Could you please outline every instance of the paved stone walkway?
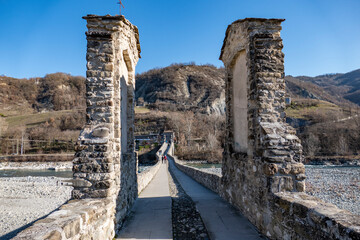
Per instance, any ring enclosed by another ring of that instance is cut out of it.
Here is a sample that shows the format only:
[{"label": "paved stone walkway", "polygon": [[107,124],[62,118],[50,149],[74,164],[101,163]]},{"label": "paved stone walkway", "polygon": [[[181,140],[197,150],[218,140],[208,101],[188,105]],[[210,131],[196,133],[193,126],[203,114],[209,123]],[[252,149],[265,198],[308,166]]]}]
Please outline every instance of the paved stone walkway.
[{"label": "paved stone walkway", "polygon": [[239,240],[244,239],[244,240],[267,239],[260,235],[252,224],[235,209],[223,200],[220,196],[206,188],[176,168],[170,159],[171,168],[175,176],[185,191],[192,199],[195,203],[198,210],[209,233],[210,239],[215,240],[230,240],[234,239]]},{"label": "paved stone walkway", "polygon": [[172,239],[171,203],[171,196],[170,198],[167,168],[166,164],[162,164],[158,172],[150,183],[140,195],[133,207],[130,217],[125,223],[125,224],[117,239]]},{"label": "paved stone walkway", "polygon": [[[133,208],[131,213],[117,239],[172,239],[171,201],[169,190],[167,168],[166,164],[162,164],[158,172],[154,178],[140,195]],[[204,187],[188,176],[176,168],[170,159],[169,164],[175,176],[187,194],[193,199],[207,229],[211,240],[230,240],[234,239],[239,240],[243,239],[250,240],[267,239],[260,235],[251,223],[235,209],[228,204],[215,193]]]}]

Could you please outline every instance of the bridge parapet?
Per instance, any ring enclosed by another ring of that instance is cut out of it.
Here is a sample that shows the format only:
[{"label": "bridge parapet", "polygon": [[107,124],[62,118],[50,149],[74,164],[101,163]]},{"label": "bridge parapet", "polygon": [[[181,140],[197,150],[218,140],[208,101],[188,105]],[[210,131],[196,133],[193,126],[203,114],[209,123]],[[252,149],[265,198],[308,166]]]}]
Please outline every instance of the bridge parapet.
[{"label": "bridge parapet", "polygon": [[[319,199],[313,198],[303,193],[305,189],[305,168],[302,162],[302,147],[299,139],[295,134],[295,130],[285,123],[285,93],[283,44],[280,36],[281,24],[285,19],[269,19],[250,18],[236,21],[228,27],[220,57],[226,68],[226,138],[223,161],[222,174],[222,196],[241,210],[258,229],[272,239],[310,239],[311,234],[319,239],[349,239],[353,236],[359,237],[359,219],[347,212],[337,209],[334,205],[322,203]],[[327,218],[337,225],[329,227],[316,227],[316,216],[322,215],[321,221]],[[341,212],[344,216],[343,222],[336,214]]]}]

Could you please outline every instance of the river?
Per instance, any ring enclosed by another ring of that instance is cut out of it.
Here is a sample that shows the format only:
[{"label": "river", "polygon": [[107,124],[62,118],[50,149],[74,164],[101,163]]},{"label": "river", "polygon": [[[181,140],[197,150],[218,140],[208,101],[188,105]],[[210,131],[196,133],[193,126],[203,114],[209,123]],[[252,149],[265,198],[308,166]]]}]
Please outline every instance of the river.
[{"label": "river", "polygon": [[72,178],[72,171],[70,170],[54,171],[56,170],[45,170],[33,169],[35,170],[29,169],[18,169],[16,170],[13,169],[9,170],[0,170],[0,178],[19,177],[29,177],[27,176],[36,177],[53,177],[68,178]]}]

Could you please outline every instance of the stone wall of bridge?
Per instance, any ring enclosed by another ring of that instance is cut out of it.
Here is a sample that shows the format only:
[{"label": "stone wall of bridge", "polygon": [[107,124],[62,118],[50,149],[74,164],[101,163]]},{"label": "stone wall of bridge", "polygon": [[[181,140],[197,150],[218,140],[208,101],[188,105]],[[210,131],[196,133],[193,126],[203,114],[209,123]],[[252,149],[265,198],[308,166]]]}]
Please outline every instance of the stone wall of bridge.
[{"label": "stone wall of bridge", "polygon": [[216,193],[220,194],[221,196],[222,190],[221,179],[221,175],[216,174],[203,171],[201,169],[189,166],[186,165],[186,162],[178,160],[176,156],[172,154],[168,154],[169,158],[170,156],[170,161],[173,161],[176,167],[199,183]]},{"label": "stone wall of bridge", "polygon": [[350,239],[359,238],[360,218],[344,210],[340,210],[333,205],[324,203],[318,199],[305,194],[305,168],[303,162],[301,142],[295,134],[295,130],[285,123],[285,93],[283,44],[280,34],[282,19],[266,19],[250,18],[236,21],[228,27],[222,49],[220,58],[224,63],[226,70],[226,134],[221,181],[222,187],[221,195],[240,210],[263,234],[272,239]]},{"label": "stone wall of bridge", "polygon": [[134,131],[134,107],[135,67],[140,57],[140,49],[138,29],[122,16],[103,16],[89,15],[83,18],[87,21],[87,44],[86,101],[87,105],[86,114],[86,125],[82,130],[78,139],[75,156],[73,163],[73,185],[72,200],[65,204],[42,220],[38,221],[29,228],[19,233],[15,239],[112,239],[120,228],[125,217],[138,195],[137,174],[137,157],[135,152]]},{"label": "stone wall of bridge", "polygon": [[137,28],[122,16],[103,16],[89,15],[85,17],[88,29],[86,33],[88,43],[87,48],[86,96],[87,104],[86,126],[82,130],[77,143],[73,169],[74,175],[74,189],[72,195],[73,199],[100,198],[111,198],[116,202],[115,221],[117,226],[121,226],[123,220],[137,196],[136,157],[134,145],[134,105],[135,67],[140,56],[139,36]]},{"label": "stone wall of bridge", "polygon": [[[114,213],[116,209],[116,202],[109,198],[90,198],[84,199],[72,200],[60,207],[60,209],[50,214],[43,219],[36,222],[30,227],[18,234],[14,239],[19,240],[37,239],[41,240],[48,239],[61,239],[65,240],[86,239],[113,239],[116,230],[115,225]],[[138,193],[140,193],[151,181],[158,171],[161,165],[161,161],[159,161],[169,145],[165,142],[157,153],[158,163],[147,170],[137,175],[138,187]]]},{"label": "stone wall of bridge", "polygon": [[50,214],[45,218],[37,221],[33,225],[21,232],[13,239],[16,240],[30,240],[28,239],[36,240],[55,239],[64,240],[95,239],[112,239],[115,235],[115,224],[114,220],[115,202],[110,199],[100,199],[88,198],[90,199],[72,200],[60,207],[60,209]]},{"label": "stone wall of bridge", "polygon": [[[359,216],[338,208],[335,205],[327,203],[315,197],[306,194],[302,192],[281,192],[273,194],[268,203],[264,203],[264,205],[269,205],[272,216],[267,219],[267,223],[276,234],[270,235],[272,233],[261,231],[271,239],[302,239],[306,240],[313,239],[360,239],[360,233]],[[176,160],[176,156],[172,156],[177,167],[186,174],[204,186],[224,197],[227,194],[222,191],[226,190],[221,183],[221,176],[216,174],[207,172],[201,169],[188,166],[184,162]],[[262,214],[260,209],[259,213],[266,217],[268,213]],[[235,207],[240,208],[233,203],[232,203]],[[246,198],[245,194],[242,198]]]}]

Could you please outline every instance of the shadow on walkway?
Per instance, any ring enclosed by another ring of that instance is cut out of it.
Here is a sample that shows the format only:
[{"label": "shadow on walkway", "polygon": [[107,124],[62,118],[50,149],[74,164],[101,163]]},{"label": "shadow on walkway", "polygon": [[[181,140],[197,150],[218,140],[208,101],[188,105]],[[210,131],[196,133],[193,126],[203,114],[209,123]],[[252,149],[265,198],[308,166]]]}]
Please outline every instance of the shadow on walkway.
[{"label": "shadow on walkway", "polygon": [[125,222],[123,227],[116,239],[172,239],[171,205],[171,199],[169,190],[167,170],[167,164],[162,164],[159,170],[153,179],[140,195],[133,207],[129,216]]},{"label": "shadow on walkway", "polygon": [[248,221],[242,214],[228,203],[223,200],[220,196],[197,182],[178,169],[173,162],[173,158],[169,156],[170,169],[173,173],[185,191],[192,199],[194,201],[209,234],[210,239],[223,240],[230,240],[234,239],[239,240],[243,239],[246,240],[250,240],[267,239],[258,232],[255,226]]}]

